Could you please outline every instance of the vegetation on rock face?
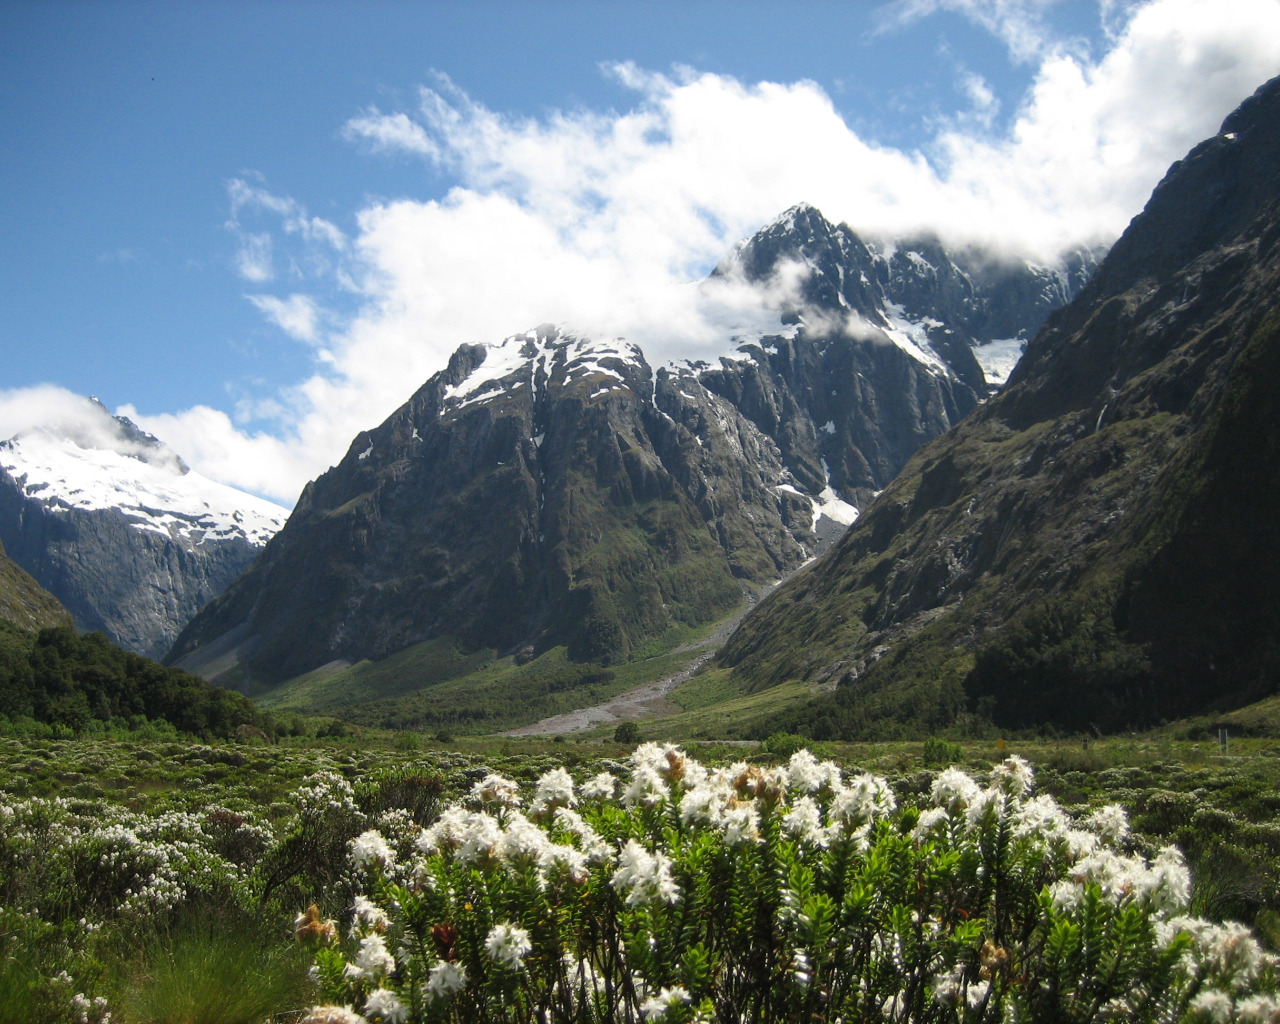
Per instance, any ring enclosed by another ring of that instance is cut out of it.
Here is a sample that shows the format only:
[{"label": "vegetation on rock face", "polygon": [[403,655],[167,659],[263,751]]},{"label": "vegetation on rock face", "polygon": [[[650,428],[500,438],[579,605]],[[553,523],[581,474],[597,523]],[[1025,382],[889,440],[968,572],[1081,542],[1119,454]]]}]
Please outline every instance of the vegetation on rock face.
[{"label": "vegetation on rock face", "polygon": [[[458,403],[447,394],[466,380],[485,351],[463,351],[386,422],[355,444],[342,463],[307,487],[289,522],[253,568],[191,622],[170,658],[214,680],[254,693],[334,662],[381,661],[417,644],[448,638],[469,653],[487,649],[529,657],[563,646],[576,662],[623,663],[667,631],[692,628],[723,616],[743,599],[735,563],[654,446],[661,443],[678,453],[702,449],[654,407],[654,388],[646,364],[607,357],[628,383],[566,363],[578,340],[545,331],[523,342],[540,375],[536,389],[529,386],[532,362],[486,401]],[[777,543],[779,559],[757,558],[759,581],[804,558],[799,543],[789,533]],[[744,474],[761,474],[739,450]],[[783,531],[776,507],[771,520]],[[794,530],[807,538],[807,522]]]},{"label": "vegetation on rock face", "polygon": [[4,553],[4,548],[0,545],[0,620],[7,621],[26,629],[39,629],[48,626],[72,624],[72,617],[60,603]]},{"label": "vegetation on rock face", "polygon": [[[917,238],[873,252],[852,232],[802,204],[763,230],[716,271],[765,284],[789,266],[806,264],[805,323],[794,309],[779,336],[723,339],[736,358],[651,368],[637,348],[619,339],[595,342],[546,325],[491,346],[465,345],[387,421],[357,437],[340,464],[307,486],[287,525],[247,574],[193,620],[175,644],[169,659],[223,684],[253,693],[334,663],[384,660],[413,645],[449,637],[470,652],[491,648],[525,656],[564,646],[573,660],[619,664],[671,629],[696,627],[724,615],[741,600],[742,584],[767,585],[799,566],[838,531],[830,516],[815,531],[813,499],[830,491],[859,506],[887,484],[914,450],[975,408],[988,391],[970,344],[1029,331],[1080,286],[1094,259],[1080,253],[1053,270],[946,251],[937,239]],[[942,367],[898,345],[839,328],[852,310],[874,332],[902,314],[927,330]]]}]

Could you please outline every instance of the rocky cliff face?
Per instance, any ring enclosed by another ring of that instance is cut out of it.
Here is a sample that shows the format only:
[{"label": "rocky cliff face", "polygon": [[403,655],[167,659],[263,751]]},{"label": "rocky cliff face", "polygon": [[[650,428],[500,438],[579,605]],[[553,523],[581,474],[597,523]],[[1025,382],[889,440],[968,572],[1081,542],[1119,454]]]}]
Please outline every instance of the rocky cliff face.
[{"label": "rocky cliff face", "polygon": [[837,692],[799,717],[818,732],[870,733],[896,720],[931,728],[974,709],[1004,724],[1115,728],[1238,703],[1272,692],[1280,666],[1280,589],[1271,568],[1280,554],[1280,494],[1271,459],[1280,446],[1276,414],[1280,374],[1280,83],[1279,79],[1263,87],[1168,175],[1075,301],[1048,319],[1002,393],[953,431],[926,447],[824,559],[779,592],[743,625],[722,656],[748,686],[802,676],[839,682]]},{"label": "rocky cliff face", "polygon": [[[307,487],[287,526],[250,570],[191,624],[172,650],[177,663],[233,685],[269,684],[329,663],[381,658],[416,642],[450,635],[462,644],[530,653],[563,643],[576,659],[624,660],[655,636],[721,616],[741,599],[742,584],[772,581],[796,568],[856,518],[858,505],[885,486],[915,449],[959,420],[989,393],[971,344],[993,338],[987,328],[1031,330],[1048,310],[1032,303],[1020,315],[987,311],[993,301],[936,246],[924,256],[878,254],[809,207],[797,207],[733,254],[715,274],[761,290],[775,303],[747,329],[726,328],[724,359],[654,367],[626,340],[594,340],[548,325],[490,346],[462,346],[447,365],[381,426],[358,436],[340,464]],[[952,332],[934,316],[930,288],[970,318]],[[1025,266],[998,272],[1027,281],[1044,272]]]},{"label": "rocky cliff face", "polygon": [[288,511],[192,473],[170,449],[126,419],[112,417],[102,406],[89,402],[79,423],[33,431],[0,443],[0,538],[11,557],[65,605],[81,630],[99,630],[125,649],[152,657],[163,657],[183,626],[254,559],[266,541],[283,523]]}]

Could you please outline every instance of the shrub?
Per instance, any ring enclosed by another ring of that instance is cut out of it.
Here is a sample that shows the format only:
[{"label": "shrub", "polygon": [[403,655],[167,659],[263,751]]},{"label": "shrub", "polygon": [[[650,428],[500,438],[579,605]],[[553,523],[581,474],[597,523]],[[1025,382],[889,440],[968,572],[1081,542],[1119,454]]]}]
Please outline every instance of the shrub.
[{"label": "shrub", "polygon": [[800,750],[809,748],[813,745],[813,741],[805,736],[784,732],[775,732],[760,743],[761,752],[770,754],[783,758],[789,758]]},{"label": "shrub", "polygon": [[1178,851],[1165,847],[1152,860],[1126,853],[1127,819],[1118,806],[1099,808],[1078,828],[1051,798],[1033,796],[1031,768],[1014,756],[994,768],[984,786],[954,767],[936,776],[924,807],[899,809],[886,781],[868,774],[846,779],[838,767],[799,750],[785,766],[767,769],[742,763],[711,772],[677,748],[648,743],[634,751],[626,777],[603,773],[577,787],[562,767],[544,774],[526,803],[514,781],[490,774],[414,840],[369,829],[347,845],[355,892],[347,938],[313,913],[299,918],[306,939],[318,943],[314,973],[330,1009],[315,1007],[308,1021],[338,1019],[336,1007],[349,1006],[376,1021],[604,1022],[786,1020],[939,1021],[1267,1019],[1280,1012],[1275,964],[1244,928],[1187,917],[1190,877]]},{"label": "shrub", "polygon": [[397,750],[409,752],[420,750],[422,746],[422,742],[421,737],[418,733],[410,731],[398,731],[393,738],[393,747]]},{"label": "shrub", "polygon": [[623,721],[619,723],[614,732],[613,738],[614,742],[625,744],[631,744],[639,742],[640,736],[640,730],[638,724],[633,721]]},{"label": "shrub", "polygon": [[952,743],[936,737],[930,737],[924,741],[922,756],[925,766],[948,766],[959,762],[963,756],[963,750],[960,744]]}]

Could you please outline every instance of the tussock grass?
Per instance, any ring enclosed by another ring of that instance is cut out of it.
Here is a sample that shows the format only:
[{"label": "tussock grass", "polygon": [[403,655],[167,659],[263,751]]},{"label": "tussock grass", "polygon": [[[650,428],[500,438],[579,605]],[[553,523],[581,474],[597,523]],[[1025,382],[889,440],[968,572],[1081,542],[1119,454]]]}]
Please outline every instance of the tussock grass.
[{"label": "tussock grass", "polygon": [[308,963],[302,951],[287,941],[287,935],[269,933],[252,920],[225,914],[188,914],[171,923],[149,930],[135,945],[124,948],[120,968],[128,981],[113,1004],[117,1009],[113,1017],[129,1024],[261,1024],[275,1015],[305,1007],[314,992],[307,974]]}]

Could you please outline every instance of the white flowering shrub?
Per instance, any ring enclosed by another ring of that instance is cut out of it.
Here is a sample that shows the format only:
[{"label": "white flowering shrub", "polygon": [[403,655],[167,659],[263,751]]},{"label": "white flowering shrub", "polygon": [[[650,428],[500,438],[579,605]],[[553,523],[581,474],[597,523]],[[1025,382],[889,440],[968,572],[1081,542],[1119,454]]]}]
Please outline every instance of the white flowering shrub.
[{"label": "white flowering shrub", "polygon": [[1190,873],[1171,847],[1149,860],[1126,853],[1127,818],[1110,806],[1077,825],[1049,798],[1035,795],[1032,771],[1021,758],[1008,758],[980,783],[955,768],[939,773],[923,807],[901,807],[883,778],[846,775],[802,749],[781,769],[738,764],[710,771],[675,747],[648,743],[636,749],[625,777],[598,775],[579,787],[561,768],[545,774],[527,798],[513,781],[489,774],[411,842],[369,827],[347,844],[358,891],[347,913],[347,931],[318,919],[314,906],[299,918],[299,936],[317,946],[313,975],[324,998],[307,1021],[562,1021],[566,1022],[717,1021],[1280,1021],[1275,963],[1244,929],[1188,917]]},{"label": "white flowering shrub", "polygon": [[[237,865],[223,856],[218,847],[228,833],[209,813],[173,811],[152,815],[134,813],[119,807],[96,807],[91,814],[80,814],[64,799],[33,798],[0,804],[0,890],[6,906],[25,906],[38,917],[55,922],[86,917],[93,921],[121,918],[142,918],[168,911],[197,896],[219,900],[237,900],[249,882],[252,860]],[[236,841],[262,849],[270,840],[270,830],[240,817],[234,831]]]},{"label": "white flowering shrub", "polygon": [[[38,797],[10,801],[0,796],[0,1021],[38,1021],[50,1024],[106,1024],[112,1017],[105,996],[93,989],[108,983],[100,956],[126,934],[134,942],[189,912],[194,915],[251,901],[254,856],[271,842],[270,830],[246,814],[232,814],[219,807],[197,812],[171,810],[156,814],[137,813],[121,807]],[[237,853],[239,864],[223,855],[230,849]]]}]

